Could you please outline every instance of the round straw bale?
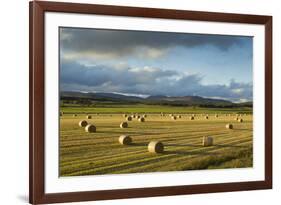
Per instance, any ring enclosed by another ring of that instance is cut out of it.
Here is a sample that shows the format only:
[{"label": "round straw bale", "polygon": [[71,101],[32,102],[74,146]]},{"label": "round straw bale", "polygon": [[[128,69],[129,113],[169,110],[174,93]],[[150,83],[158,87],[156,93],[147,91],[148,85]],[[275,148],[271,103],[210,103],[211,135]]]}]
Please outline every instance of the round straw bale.
[{"label": "round straw bale", "polygon": [[90,124],[85,127],[85,131],[91,133],[96,132],[96,127],[94,125]]},{"label": "round straw bale", "polygon": [[151,141],[148,145],[148,151],[154,153],[163,153],[164,149],[164,146],[162,142],[158,141]]},{"label": "round straw bale", "polygon": [[134,114],[130,117],[135,118],[136,116]]},{"label": "round straw bale", "polygon": [[132,138],[130,136],[126,135],[121,135],[119,138],[119,143],[123,145],[130,145],[132,142]]},{"label": "round straw bale", "polygon": [[128,123],[126,122],[121,122],[120,127],[121,128],[127,128],[128,127]]},{"label": "round straw bale", "polygon": [[243,121],[243,119],[238,119],[238,122],[242,123]]},{"label": "round straw bale", "polygon": [[141,117],[146,118],[148,116],[145,114]]},{"label": "round straw bale", "polygon": [[173,117],[173,114],[169,114],[170,117]]},{"label": "round straw bale", "polygon": [[146,118],[142,117],[137,120],[140,122],[144,122],[146,120],[144,119]]},{"label": "round straw bale", "polygon": [[226,128],[229,129],[233,129],[233,125],[231,124],[226,124]]},{"label": "round straw bale", "polygon": [[194,116],[192,116],[191,115],[190,120],[194,120]]},{"label": "round straw bale", "polygon": [[123,117],[126,118],[127,116],[127,114],[123,114]]},{"label": "round straw bale", "polygon": [[88,123],[87,122],[86,120],[83,120],[79,122],[79,126],[82,127],[86,127]]},{"label": "round straw bale", "polygon": [[240,119],[237,117],[233,119],[236,121],[238,121]]},{"label": "round straw bale", "polygon": [[181,117],[181,115],[179,115],[176,117],[180,119]]},{"label": "round straw bale", "polygon": [[91,115],[87,115],[86,117],[87,119],[91,119],[93,117]]},{"label": "round straw bale", "polygon": [[136,116],[137,119],[141,119],[140,118],[139,114],[138,116]]},{"label": "round straw bale", "polygon": [[205,116],[205,119],[209,119],[209,117],[207,116]]},{"label": "round straw bale", "polygon": [[213,138],[209,136],[204,136],[203,138],[202,145],[205,146],[212,146],[213,144]]},{"label": "round straw bale", "polygon": [[132,117],[130,116],[129,116],[125,119],[128,121],[132,121]]},{"label": "round straw bale", "polygon": [[215,117],[218,118],[218,114],[215,114]]},{"label": "round straw bale", "polygon": [[171,118],[172,120],[176,120],[177,119],[176,116],[172,116]]},{"label": "round straw bale", "polygon": [[73,114],[73,117],[76,117],[77,115],[78,114]]}]

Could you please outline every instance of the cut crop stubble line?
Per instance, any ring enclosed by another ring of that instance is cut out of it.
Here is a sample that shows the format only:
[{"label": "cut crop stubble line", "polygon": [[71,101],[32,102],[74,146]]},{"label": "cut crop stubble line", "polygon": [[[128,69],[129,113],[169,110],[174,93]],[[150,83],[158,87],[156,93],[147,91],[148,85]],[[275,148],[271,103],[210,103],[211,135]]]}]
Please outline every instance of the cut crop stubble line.
[{"label": "cut crop stubble line", "polygon": [[[229,117],[223,117],[214,120],[211,116],[209,120],[199,119],[191,121],[185,116],[173,122],[169,117],[162,118],[157,115],[152,115],[147,118],[145,123],[141,123],[134,121],[129,123],[129,129],[122,129],[118,128],[118,124],[125,119],[119,115],[105,115],[93,116],[93,119],[88,121],[97,125],[98,132],[93,134],[85,133],[83,128],[79,128],[77,122],[81,119],[86,119],[82,116],[78,116],[73,120],[70,116],[64,117],[61,124],[60,151],[60,172],[62,176],[68,176],[95,174],[126,173],[169,170],[182,170],[182,166],[178,165],[184,162],[188,163],[192,159],[194,163],[199,163],[200,159],[205,159],[206,154],[212,154],[220,152],[224,156],[228,156],[220,160],[221,164],[228,160],[233,160],[232,157],[241,155],[236,154],[229,156],[233,150],[242,151],[251,145],[252,141],[252,131],[251,117],[245,118],[244,123],[234,123],[235,130],[226,130],[224,127],[226,123],[234,121],[233,116]],[[152,140],[159,140],[164,143],[166,152],[162,155],[155,155],[147,152],[147,143]],[[132,136],[134,144],[130,146],[123,146],[117,143],[118,136],[124,133]],[[205,135],[214,137],[216,145],[212,147],[201,147],[202,139]],[[194,167],[205,167],[209,164],[203,164]]]},{"label": "cut crop stubble line", "polygon": [[[125,169],[128,168],[135,167],[140,168],[143,166],[148,166],[156,168],[160,165],[162,165],[166,163],[170,164],[175,157],[176,159],[174,160],[178,161],[183,159],[186,158],[192,159],[192,158],[201,157],[201,155],[196,155],[192,157],[192,151],[187,154],[191,154],[188,156],[182,155],[178,156],[178,154],[171,154],[167,155],[155,156],[147,158],[144,159],[144,158],[137,160],[127,162],[128,160],[127,161],[122,163],[118,162],[118,166],[114,163],[107,166],[97,167],[90,169],[87,167],[86,169],[82,170],[81,169],[73,173],[69,174],[69,176],[74,176],[82,174],[82,175],[93,174],[104,174],[116,172],[123,170],[127,170]],[[218,151],[225,150],[228,148],[221,148],[217,149],[212,149],[208,150],[209,151],[215,150]],[[206,150],[203,152],[207,152],[208,151]]]},{"label": "cut crop stubble line", "polygon": [[[87,163],[91,161],[95,161],[95,162],[103,160],[105,161],[108,159],[113,160],[114,164],[118,158],[118,160],[122,160],[122,157],[126,158],[124,159],[129,159],[128,155],[129,156],[134,156],[131,158],[137,159],[138,157],[142,157],[143,153],[141,150],[143,150],[147,147],[143,146],[145,147],[139,150],[141,151],[134,151],[130,152],[128,151],[124,153],[111,153],[113,154],[109,156],[105,156],[101,155],[97,156],[96,154],[92,155],[87,155],[87,159],[81,160],[76,160],[80,162],[79,164],[86,163]],[[251,141],[251,137],[248,139],[243,138],[243,140],[239,139],[241,140],[232,141],[231,139],[217,141],[219,142],[219,146],[221,146],[227,143],[229,143],[228,146],[237,145],[244,142],[249,142]],[[187,141],[189,144],[186,146],[189,148],[188,151],[192,151],[197,150],[196,147],[200,147],[200,142],[197,140],[193,140],[195,141]],[[61,166],[62,167],[69,165],[73,166],[73,164],[77,161],[72,160],[73,161],[69,161],[69,163],[62,163]],[[177,143],[175,146],[167,144],[166,145],[168,148],[171,147],[181,146],[182,144],[187,142],[183,140],[182,143]],[[175,152],[177,150],[181,150],[182,148],[175,149],[174,147]],[[205,150],[206,150],[206,148],[200,148],[198,149]],[[191,148],[194,147],[194,149]]]},{"label": "cut crop stubble line", "polygon": [[[121,159],[118,159],[118,157],[116,157],[113,159],[103,161],[102,164],[110,164],[109,168],[110,167],[114,166],[117,160],[119,163],[119,166],[115,166],[116,169],[121,166],[123,168],[127,166],[130,166],[130,164],[133,164],[138,167],[144,163],[142,162],[152,162],[157,159],[157,156],[153,156],[152,158],[145,159],[144,161],[135,158],[137,156],[134,156],[134,160],[135,161],[132,161],[125,156],[125,157]],[[192,156],[193,151],[194,152],[198,152],[202,151],[207,152],[213,150],[221,150],[226,149],[225,147],[219,148],[220,149],[211,147],[209,148],[204,148],[192,149],[188,151]],[[99,164],[97,159],[95,159],[95,168],[91,170],[97,170],[96,171],[100,170],[98,164]],[[166,156],[166,158],[164,154],[164,156],[158,157],[158,159],[164,159],[173,158],[174,156],[174,155]],[[238,140],[238,143],[231,143],[231,145],[237,145],[240,143],[245,142],[245,140],[241,141]],[[225,140],[224,143],[220,143],[220,145],[224,145],[228,143]],[[87,174],[82,171],[85,171],[80,169],[78,172],[81,173]],[[123,162],[123,160],[122,159],[126,160],[124,162],[124,163],[120,164],[120,162]],[[104,167],[102,168],[105,169],[108,167],[108,166]],[[80,163],[77,168],[80,167],[81,165]],[[180,150],[174,150],[175,152]],[[128,161],[130,161],[130,163],[126,163]],[[75,175],[75,173],[70,174],[73,175]],[[86,172],[90,171],[90,170],[86,171]],[[89,167],[85,168],[88,169],[88,168]],[[246,141],[248,141],[247,139]],[[176,155],[178,154],[174,154]]]},{"label": "cut crop stubble line", "polygon": [[[169,141],[177,140],[177,144],[178,143],[181,141],[181,137],[184,140],[191,140],[197,138],[198,140],[198,136],[204,135],[208,134],[217,138],[222,137],[226,138],[233,133],[214,134],[210,133],[205,131],[206,132],[200,132],[200,134],[194,133],[188,135],[191,137],[187,137],[188,134],[183,133],[182,135],[173,135],[173,137],[171,137],[168,135],[164,134],[160,134],[156,137],[146,136],[146,139],[154,138],[152,139],[164,138],[163,142],[164,141],[168,142]],[[114,140],[114,137],[108,137],[107,136],[105,141],[103,140],[105,139],[101,138],[92,137],[92,139],[89,138],[88,137],[86,143],[84,140],[83,143],[79,143],[79,139],[78,141],[74,143],[70,143],[70,145],[66,140],[65,142],[61,144],[61,148],[65,148],[67,149],[72,147],[75,148],[82,146],[85,148],[89,146],[90,147],[97,145],[100,147],[98,148],[104,148],[109,144],[105,145],[104,142],[106,142],[107,142],[113,145],[115,145],[115,143],[112,144],[112,140]],[[66,144],[65,146],[62,144]],[[115,137],[116,139],[117,137],[117,136]]]}]

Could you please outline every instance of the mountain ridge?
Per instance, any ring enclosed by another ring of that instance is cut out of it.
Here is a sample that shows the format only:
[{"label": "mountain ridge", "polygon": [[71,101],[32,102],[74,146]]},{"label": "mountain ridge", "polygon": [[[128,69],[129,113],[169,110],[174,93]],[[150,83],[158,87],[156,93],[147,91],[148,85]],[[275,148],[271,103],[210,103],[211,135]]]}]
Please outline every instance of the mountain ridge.
[{"label": "mountain ridge", "polygon": [[232,106],[237,106],[241,105],[251,107],[253,102],[239,103],[234,103],[230,101],[219,99],[207,98],[199,96],[176,96],[154,95],[146,97],[141,97],[123,94],[118,93],[96,92],[90,92],[68,91],[61,91],[60,94],[61,100],[66,101],[81,101],[98,102],[102,102],[127,103],[131,103],[129,104],[136,103],[150,104],[169,105],[192,106],[225,107]]}]

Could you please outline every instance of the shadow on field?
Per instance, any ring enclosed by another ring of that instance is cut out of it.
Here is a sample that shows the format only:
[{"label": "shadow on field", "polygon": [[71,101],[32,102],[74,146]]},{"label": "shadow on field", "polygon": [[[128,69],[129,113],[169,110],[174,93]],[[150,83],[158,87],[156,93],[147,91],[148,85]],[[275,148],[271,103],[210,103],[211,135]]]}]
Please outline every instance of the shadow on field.
[{"label": "shadow on field", "polygon": [[207,151],[186,151],[178,150],[176,151],[164,151],[164,154],[170,154],[185,155],[194,155],[209,156],[215,156],[219,154],[220,153],[212,152],[211,153],[206,150]]},{"label": "shadow on field", "polygon": [[253,129],[243,128],[235,128],[236,131],[253,131]]},{"label": "shadow on field", "polygon": [[152,133],[154,132],[141,132],[133,131],[133,129],[127,128],[123,130],[119,129],[121,130],[106,130],[100,131],[100,133],[111,134],[116,134],[120,135],[126,133],[132,135],[143,135],[141,136],[150,135],[158,135],[160,134],[156,132]]},{"label": "shadow on field", "polygon": [[218,145],[213,145],[213,147],[226,148],[245,148],[249,147],[245,145],[246,146],[238,145],[230,145],[232,144],[227,145],[223,145],[217,144]]},{"label": "shadow on field", "polygon": [[[225,144],[219,144],[211,146],[214,148],[245,148],[248,146],[244,145],[246,146],[239,145]],[[165,144],[165,146],[183,147],[193,147],[198,148],[202,147],[202,145],[186,144]]]},{"label": "shadow on field", "polygon": [[152,133],[154,132],[129,132],[130,134],[141,135],[143,136],[148,135],[158,135],[160,134],[156,132]]},{"label": "shadow on field", "polygon": [[145,143],[132,143],[131,146],[147,146],[149,144]]},{"label": "shadow on field", "polygon": [[188,144],[165,144],[165,146],[169,146],[182,147],[202,147],[202,145]]},{"label": "shadow on field", "polygon": [[165,127],[157,127],[151,128],[153,127],[147,127],[151,130],[164,130],[168,128]]}]

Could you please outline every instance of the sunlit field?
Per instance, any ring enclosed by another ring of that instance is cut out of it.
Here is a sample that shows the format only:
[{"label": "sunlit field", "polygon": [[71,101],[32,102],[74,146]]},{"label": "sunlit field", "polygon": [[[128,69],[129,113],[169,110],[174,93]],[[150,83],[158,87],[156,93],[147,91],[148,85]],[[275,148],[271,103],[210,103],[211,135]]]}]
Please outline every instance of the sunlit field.
[{"label": "sunlit field", "polygon": [[[251,110],[247,109],[220,109],[190,108],[167,106],[133,106],[125,108],[102,108],[64,107],[60,110],[64,113],[60,116],[60,176],[67,176],[95,175],[112,174],[154,172],[230,168],[239,168],[252,167],[252,145],[253,139]],[[161,153],[154,153],[148,152],[148,143],[155,140],[162,142],[165,150]],[[137,118],[133,118],[132,121],[128,121],[128,128],[120,128],[120,122],[126,122],[125,113],[129,116],[136,113],[140,116],[146,115],[144,122],[139,122]],[[84,127],[81,127],[77,124],[82,120],[86,120],[88,124],[92,124],[96,126],[96,132],[92,133],[86,132]],[[118,140],[121,135],[127,135],[131,137],[132,141],[131,145],[121,145]],[[213,138],[213,144],[209,146],[203,146],[202,139],[205,135]],[[231,123],[234,129],[227,129],[225,125]],[[170,113],[176,116],[176,120],[171,119]],[[86,119],[86,115],[91,115],[93,119]],[[243,122],[238,122],[236,118],[243,119]],[[189,119],[194,114],[194,120]],[[205,119],[207,114],[210,119]]]}]

